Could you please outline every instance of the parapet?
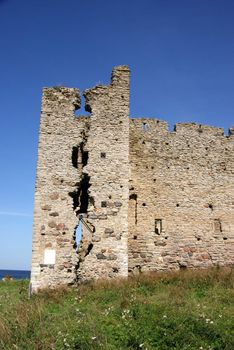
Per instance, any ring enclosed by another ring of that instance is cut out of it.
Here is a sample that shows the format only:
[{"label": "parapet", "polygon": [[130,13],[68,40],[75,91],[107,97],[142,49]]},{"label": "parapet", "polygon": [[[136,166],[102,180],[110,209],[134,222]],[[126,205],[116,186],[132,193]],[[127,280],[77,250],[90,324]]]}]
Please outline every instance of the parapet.
[{"label": "parapet", "polygon": [[147,132],[147,134],[156,133],[160,132],[161,133],[167,133],[168,131],[168,123],[165,121],[155,118],[131,118],[130,123],[130,127],[133,126],[143,133]]},{"label": "parapet", "polygon": [[80,93],[79,89],[75,88],[70,88],[58,86],[56,87],[48,88],[44,88],[43,90],[42,103],[42,111],[47,113],[60,109],[66,109],[74,111],[80,108]]},{"label": "parapet", "polygon": [[205,137],[221,137],[228,138],[234,136],[234,127],[231,127],[227,136],[225,136],[224,132],[224,128],[215,127],[196,123],[192,122],[188,123],[176,123],[174,126],[173,131],[169,131],[169,127],[167,122],[160,119],[154,118],[143,117],[139,118],[130,118],[130,127],[133,128],[133,127],[140,132],[145,133],[145,136],[149,136],[153,135],[157,133],[164,134],[185,135],[193,137],[199,135]]},{"label": "parapet", "polygon": [[195,123],[177,123],[174,128],[174,131],[178,133],[197,133],[207,135],[219,136],[223,136],[224,134],[224,129],[222,128],[215,127],[204,125],[199,124]]}]

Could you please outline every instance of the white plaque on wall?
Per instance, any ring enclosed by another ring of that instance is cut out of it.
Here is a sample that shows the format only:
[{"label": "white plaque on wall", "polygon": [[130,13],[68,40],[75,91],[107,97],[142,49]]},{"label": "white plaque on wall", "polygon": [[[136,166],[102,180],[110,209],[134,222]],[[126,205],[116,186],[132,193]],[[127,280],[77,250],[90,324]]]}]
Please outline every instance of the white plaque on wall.
[{"label": "white plaque on wall", "polygon": [[53,265],[55,264],[55,260],[56,252],[54,249],[45,249],[44,254],[44,264],[49,265]]}]

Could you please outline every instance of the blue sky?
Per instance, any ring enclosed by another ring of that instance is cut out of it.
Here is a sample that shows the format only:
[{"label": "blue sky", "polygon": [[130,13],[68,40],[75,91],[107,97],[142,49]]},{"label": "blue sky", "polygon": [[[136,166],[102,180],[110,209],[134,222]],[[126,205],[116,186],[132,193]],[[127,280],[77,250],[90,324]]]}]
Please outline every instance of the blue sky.
[{"label": "blue sky", "polygon": [[131,117],[156,117],[169,121],[170,128],[177,122],[190,121],[224,127],[226,132],[234,121],[234,2],[230,0],[91,0],[0,0],[0,99],[1,103],[0,154],[1,165],[0,178],[0,269],[30,269],[33,210],[33,202],[40,108],[41,91],[44,86],[62,85],[84,89],[99,83],[108,84],[112,67],[121,64],[128,64],[132,70],[131,87]]}]

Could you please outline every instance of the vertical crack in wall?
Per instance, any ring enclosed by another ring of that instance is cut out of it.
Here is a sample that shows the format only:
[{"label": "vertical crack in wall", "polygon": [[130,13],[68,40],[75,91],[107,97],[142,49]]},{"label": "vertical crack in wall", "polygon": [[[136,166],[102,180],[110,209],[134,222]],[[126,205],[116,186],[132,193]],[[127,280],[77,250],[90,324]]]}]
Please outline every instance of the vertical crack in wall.
[{"label": "vertical crack in wall", "polygon": [[78,168],[78,148],[79,150],[78,146],[74,146],[72,149],[72,163],[73,167]]},{"label": "vertical crack in wall", "polygon": [[92,242],[93,235],[94,231],[95,233],[95,228],[84,216],[80,214],[79,217],[79,224],[83,223],[82,224],[82,230],[80,243],[78,247],[76,247],[77,249],[77,258],[78,256],[76,267],[75,265],[76,277],[76,282],[79,283],[79,279],[80,267],[82,263],[83,263],[85,259],[91,252],[93,248],[93,240]]},{"label": "vertical crack in wall", "polygon": [[89,194],[90,180],[90,176],[87,175],[89,174],[84,173],[81,180],[79,190],[78,188],[79,204],[79,208],[76,213],[78,214],[82,214],[87,213],[89,204]]},{"label": "vertical crack in wall", "polygon": [[68,193],[73,200],[73,209],[78,217],[79,214],[85,214],[87,213],[90,202],[89,192],[90,182],[90,177],[85,173],[83,174],[82,175],[80,183],[76,183],[77,188],[73,191]]},{"label": "vertical crack in wall", "polygon": [[[77,261],[75,266],[76,276],[76,282],[78,282],[78,276],[80,265],[84,260],[86,256],[88,256],[92,250],[93,246],[92,239],[93,233],[95,232],[95,228],[92,224],[87,221],[86,217],[90,206],[94,206],[94,200],[89,194],[90,181],[90,177],[87,172],[84,171],[85,166],[88,164],[89,154],[86,149],[86,145],[88,137],[88,130],[87,128],[82,131],[82,140],[79,144],[72,147],[71,161],[74,168],[76,168],[80,174],[80,181],[75,184],[75,189],[71,192],[69,194],[73,201],[73,209],[77,217],[78,223],[74,229],[74,243],[73,247],[77,253]],[[81,235],[79,242],[76,236],[77,234],[77,229],[80,225]]]}]

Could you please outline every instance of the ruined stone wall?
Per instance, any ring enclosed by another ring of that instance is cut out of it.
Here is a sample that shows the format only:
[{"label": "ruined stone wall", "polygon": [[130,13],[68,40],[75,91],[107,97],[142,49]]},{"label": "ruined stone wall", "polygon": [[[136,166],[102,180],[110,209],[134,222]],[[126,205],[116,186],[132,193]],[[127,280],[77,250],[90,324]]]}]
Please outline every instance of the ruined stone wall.
[{"label": "ruined stone wall", "polygon": [[[79,117],[74,115],[74,110],[80,107],[79,90],[59,87],[43,89],[42,107],[38,154],[33,237],[33,248],[31,282],[32,291],[48,286],[56,286],[62,284],[69,284],[89,279],[105,277],[126,276],[128,272],[127,241],[128,234],[129,162],[129,69],[123,65],[113,70],[111,84],[107,86],[98,86],[85,92],[86,102],[86,110],[92,113],[89,117]],[[78,248],[76,242],[76,227],[82,223],[82,238]]]},{"label": "ruined stone wall", "polygon": [[83,142],[84,134],[88,134],[89,120],[86,118],[76,118],[73,111],[80,106],[79,89],[59,88],[47,88],[43,90],[38,156],[34,216],[33,239],[32,269],[31,274],[32,289],[35,290],[39,287],[51,286],[65,283],[70,284],[75,279],[76,251],[74,245],[74,231],[77,224],[77,218],[73,208],[73,197],[68,194],[76,191],[77,185],[80,181],[81,177],[81,169],[75,168],[72,163],[73,152],[73,148],[79,145]]},{"label": "ruined stone wall", "polygon": [[168,132],[167,123],[156,119],[132,119],[130,123],[130,167],[131,171],[130,182],[129,217],[129,271],[140,271],[167,270],[190,267],[209,267],[215,265],[225,265],[234,264],[234,133],[232,128],[228,137],[223,136],[223,129],[201,126],[193,123],[189,124],[177,124],[174,132]]},{"label": "ruined stone wall", "polygon": [[[113,68],[110,86],[99,86],[84,91],[85,107],[91,115],[84,117],[75,115],[74,111],[80,108],[79,89],[59,87],[43,89],[36,183],[31,282],[32,291],[36,291],[40,288],[71,284],[92,279],[105,278],[126,277],[129,272],[168,270],[191,267],[204,267],[234,264],[234,129],[230,130],[229,136],[223,136],[223,129],[193,124],[177,124],[174,132],[168,132],[167,123],[156,119],[129,119],[129,69],[126,65]],[[82,240],[77,243],[76,230],[78,225],[82,225]]]},{"label": "ruined stone wall", "polygon": [[[85,259],[80,260],[78,272],[78,278],[80,281],[92,278],[95,276],[102,278],[121,276],[127,276],[128,272],[128,258],[127,254],[128,234],[129,163],[129,69],[125,66],[121,66],[114,69],[112,75],[111,86],[98,86],[93,89],[85,90],[86,108],[91,111],[91,120],[89,136],[87,143],[87,149],[89,156],[87,165],[84,170],[90,178],[90,182],[89,195],[91,203],[88,209],[87,216],[87,223],[93,227],[93,236],[89,238],[89,245],[92,249],[86,255]],[[83,246],[81,241],[80,252],[82,252]],[[87,249],[87,242],[84,247]]]}]

